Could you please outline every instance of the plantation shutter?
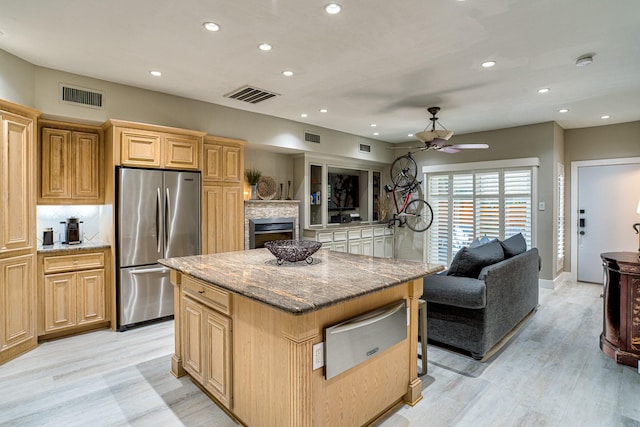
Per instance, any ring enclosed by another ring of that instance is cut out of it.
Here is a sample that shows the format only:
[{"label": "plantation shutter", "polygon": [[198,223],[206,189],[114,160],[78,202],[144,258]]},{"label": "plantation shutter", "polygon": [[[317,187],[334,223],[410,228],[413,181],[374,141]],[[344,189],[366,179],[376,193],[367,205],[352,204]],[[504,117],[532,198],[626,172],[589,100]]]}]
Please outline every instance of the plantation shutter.
[{"label": "plantation shutter", "polygon": [[504,172],[504,200],[505,206],[504,211],[505,223],[503,236],[508,237],[520,233],[524,236],[528,247],[530,248],[532,240],[531,225],[532,210],[531,201],[531,170],[514,170]]},{"label": "plantation shutter", "polygon": [[470,244],[474,237],[474,210],[473,195],[474,191],[473,180],[473,173],[467,174],[457,174],[453,175],[453,184],[452,191],[453,195],[452,218],[451,224],[452,226],[452,235],[451,256],[455,255],[459,249]]},{"label": "plantation shutter", "polygon": [[477,173],[475,177],[476,181],[475,189],[476,205],[475,215],[476,233],[476,237],[481,237],[486,236],[490,238],[499,238],[501,234],[500,217],[500,175],[498,171],[488,172]]},{"label": "plantation shutter", "polygon": [[449,222],[450,194],[450,177],[447,175],[439,175],[432,178],[429,182],[428,192],[431,197],[429,202],[433,211],[434,220],[427,238],[428,251],[431,255],[432,262],[445,265],[449,263],[448,259],[449,249],[448,243],[450,239],[448,226]]}]

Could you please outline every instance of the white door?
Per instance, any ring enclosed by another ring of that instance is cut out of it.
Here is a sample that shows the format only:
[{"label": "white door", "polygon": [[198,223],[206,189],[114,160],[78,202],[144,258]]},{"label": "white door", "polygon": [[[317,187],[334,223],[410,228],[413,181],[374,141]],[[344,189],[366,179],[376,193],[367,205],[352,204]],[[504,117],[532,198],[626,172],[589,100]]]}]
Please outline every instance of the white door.
[{"label": "white door", "polygon": [[636,212],[640,196],[640,164],[620,164],[616,165],[588,166],[578,168],[578,253],[577,280],[587,282],[602,283],[603,277],[602,262],[599,255],[604,252],[638,251],[638,235],[633,231],[632,224],[640,222],[640,216]]}]

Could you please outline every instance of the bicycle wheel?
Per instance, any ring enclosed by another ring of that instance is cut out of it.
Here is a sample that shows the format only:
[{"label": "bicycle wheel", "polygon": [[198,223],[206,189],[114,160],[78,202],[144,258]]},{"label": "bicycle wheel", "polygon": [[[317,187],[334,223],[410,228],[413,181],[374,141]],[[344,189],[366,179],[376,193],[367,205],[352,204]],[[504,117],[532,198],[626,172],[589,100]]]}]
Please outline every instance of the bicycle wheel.
[{"label": "bicycle wheel", "polygon": [[433,212],[431,206],[424,200],[418,199],[414,199],[407,204],[405,211],[405,215],[406,225],[412,230],[416,232],[424,232],[430,227],[433,221]]},{"label": "bicycle wheel", "polygon": [[417,166],[415,161],[409,154],[399,157],[394,160],[391,166],[390,173],[393,184],[397,187],[406,188],[412,185],[416,178],[417,174]]}]

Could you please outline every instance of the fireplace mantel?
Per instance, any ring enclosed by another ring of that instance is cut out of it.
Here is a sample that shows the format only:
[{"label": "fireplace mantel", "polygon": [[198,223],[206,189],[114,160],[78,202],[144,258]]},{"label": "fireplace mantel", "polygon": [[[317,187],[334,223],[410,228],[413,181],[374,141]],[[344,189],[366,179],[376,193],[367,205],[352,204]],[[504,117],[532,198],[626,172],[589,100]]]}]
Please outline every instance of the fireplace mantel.
[{"label": "fireplace mantel", "polygon": [[299,200],[245,200],[245,204],[244,211],[245,215],[244,222],[244,246],[245,250],[250,248],[250,234],[249,219],[276,218],[295,218],[294,231],[294,239],[299,239]]}]

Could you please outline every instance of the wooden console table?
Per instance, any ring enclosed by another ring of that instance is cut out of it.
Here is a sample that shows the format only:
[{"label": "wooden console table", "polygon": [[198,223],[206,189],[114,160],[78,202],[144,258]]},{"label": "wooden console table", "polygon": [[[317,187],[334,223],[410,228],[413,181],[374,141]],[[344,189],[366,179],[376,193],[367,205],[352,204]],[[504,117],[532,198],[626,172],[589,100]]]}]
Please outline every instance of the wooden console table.
[{"label": "wooden console table", "polygon": [[604,298],[603,331],[600,337],[600,348],[608,356],[612,358],[618,363],[638,368],[640,357],[640,260],[637,252],[612,252],[601,254],[604,268]]}]

